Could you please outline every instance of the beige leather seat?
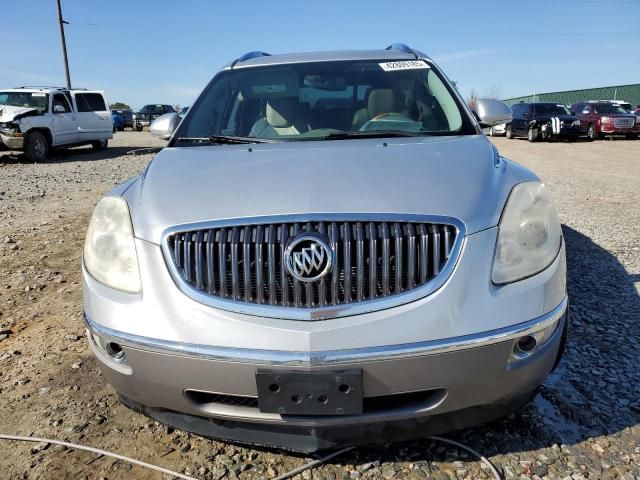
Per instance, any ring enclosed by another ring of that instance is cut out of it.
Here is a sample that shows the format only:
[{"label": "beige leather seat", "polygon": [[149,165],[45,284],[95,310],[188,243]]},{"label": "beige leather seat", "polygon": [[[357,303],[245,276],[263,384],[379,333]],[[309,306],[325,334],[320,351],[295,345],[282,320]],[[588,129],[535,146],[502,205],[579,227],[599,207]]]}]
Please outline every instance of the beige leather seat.
[{"label": "beige leather seat", "polygon": [[354,114],[352,125],[352,130],[357,130],[363,126],[368,121],[381,114],[396,112],[397,104],[397,100],[394,91],[391,89],[373,89],[368,92],[367,101],[367,107],[359,110]]},{"label": "beige leather seat", "polygon": [[296,97],[283,97],[268,100],[264,117],[255,122],[249,134],[249,137],[271,138],[277,138],[278,136],[295,135],[311,130],[305,115],[305,110]]}]

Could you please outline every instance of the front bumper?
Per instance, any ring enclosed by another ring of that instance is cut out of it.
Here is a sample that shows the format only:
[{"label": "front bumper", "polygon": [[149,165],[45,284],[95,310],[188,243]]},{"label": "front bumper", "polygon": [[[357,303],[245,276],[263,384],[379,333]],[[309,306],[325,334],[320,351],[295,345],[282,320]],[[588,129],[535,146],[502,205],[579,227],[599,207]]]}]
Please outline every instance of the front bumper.
[{"label": "front bumper", "polygon": [[0,132],[0,139],[1,143],[5,145],[8,149],[15,150],[19,150],[23,149],[24,141],[24,136],[19,136],[7,135]]},{"label": "front bumper", "polygon": [[[162,422],[209,437],[308,452],[346,444],[383,443],[467,427],[505,415],[527,400],[552,369],[559,356],[562,335],[566,326],[566,299],[557,308],[540,318],[506,329],[477,336],[370,349],[366,351],[321,352],[307,360],[288,353],[225,350],[194,345],[174,344],[125,335],[101,327],[86,317],[89,345],[96,356],[107,381],[115,387],[125,404]],[[266,365],[273,369],[294,370],[341,370],[358,367],[363,369],[365,409],[364,414],[349,416],[290,416],[260,412],[256,404],[255,372]],[[539,332],[544,328],[549,332],[538,348],[524,356],[514,354],[515,343],[525,334]],[[114,341],[121,345],[125,355],[123,360],[114,362],[96,342],[96,335],[101,342]],[[377,405],[367,409],[367,399],[377,399]]]}]

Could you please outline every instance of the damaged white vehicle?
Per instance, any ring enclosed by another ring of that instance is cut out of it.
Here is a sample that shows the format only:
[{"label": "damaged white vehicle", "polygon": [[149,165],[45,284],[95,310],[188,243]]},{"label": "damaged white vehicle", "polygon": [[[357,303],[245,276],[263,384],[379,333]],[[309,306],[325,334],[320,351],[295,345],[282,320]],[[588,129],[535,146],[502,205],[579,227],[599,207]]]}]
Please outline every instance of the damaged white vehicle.
[{"label": "damaged white vehicle", "polygon": [[77,146],[90,144],[96,150],[104,149],[112,137],[113,125],[110,111],[103,92],[80,89],[68,90],[63,88],[41,87],[21,87],[12,89],[0,90],[0,145],[12,150],[23,150],[28,159],[35,162],[47,160],[51,148]]}]

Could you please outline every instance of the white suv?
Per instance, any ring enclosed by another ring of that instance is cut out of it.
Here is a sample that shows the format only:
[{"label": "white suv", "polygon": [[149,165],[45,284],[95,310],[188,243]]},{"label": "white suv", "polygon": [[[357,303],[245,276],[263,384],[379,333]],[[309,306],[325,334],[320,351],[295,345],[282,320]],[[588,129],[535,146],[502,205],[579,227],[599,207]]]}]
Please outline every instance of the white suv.
[{"label": "white suv", "polygon": [[91,144],[95,150],[105,149],[109,139],[112,138],[113,126],[111,114],[102,91],[90,91],[82,89],[67,90],[63,88],[47,87],[21,87],[12,89],[0,90],[0,143],[11,150],[23,150],[28,159],[36,162],[46,160],[52,147],[65,147]]}]

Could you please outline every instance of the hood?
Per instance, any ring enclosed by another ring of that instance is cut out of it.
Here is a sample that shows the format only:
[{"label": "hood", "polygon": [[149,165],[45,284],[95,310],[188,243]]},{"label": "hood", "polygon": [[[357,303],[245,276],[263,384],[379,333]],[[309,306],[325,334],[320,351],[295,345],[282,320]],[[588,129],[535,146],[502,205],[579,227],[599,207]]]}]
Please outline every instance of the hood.
[{"label": "hood", "polygon": [[130,205],[136,236],[158,244],[165,228],[189,223],[262,216],[316,213],[398,213],[452,216],[464,222],[468,234],[496,225],[509,192],[519,179],[505,162],[495,164],[493,147],[485,137],[476,135],[460,137],[429,137],[412,139],[315,141],[249,145],[219,145],[194,147],[166,148],[155,157],[141,178],[124,195]]},{"label": "hood", "polygon": [[28,107],[21,107],[6,105],[0,105],[0,123],[4,123],[12,121],[18,118],[22,117],[31,112],[35,112],[36,115],[39,109]]}]

